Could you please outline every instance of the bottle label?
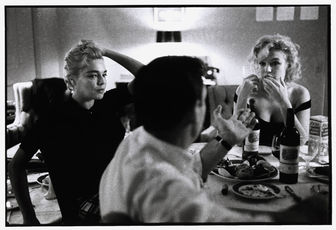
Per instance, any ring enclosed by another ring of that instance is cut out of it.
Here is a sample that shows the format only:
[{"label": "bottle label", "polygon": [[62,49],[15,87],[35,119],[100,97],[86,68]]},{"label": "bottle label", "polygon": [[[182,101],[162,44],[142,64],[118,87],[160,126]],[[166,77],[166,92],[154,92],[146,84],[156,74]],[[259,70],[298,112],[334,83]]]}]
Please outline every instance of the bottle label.
[{"label": "bottle label", "polygon": [[259,138],[260,130],[254,130],[245,138],[244,151],[249,152],[256,152],[258,151],[259,143]]},{"label": "bottle label", "polygon": [[283,173],[290,174],[294,174],[298,173],[298,160],[299,146],[290,146],[280,145],[280,164],[279,171]]}]

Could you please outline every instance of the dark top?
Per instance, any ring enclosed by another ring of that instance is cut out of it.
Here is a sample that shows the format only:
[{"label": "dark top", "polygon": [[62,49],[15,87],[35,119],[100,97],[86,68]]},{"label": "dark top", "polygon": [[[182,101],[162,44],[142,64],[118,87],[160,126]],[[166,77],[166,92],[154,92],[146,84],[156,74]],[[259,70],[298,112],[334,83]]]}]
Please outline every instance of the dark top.
[{"label": "dark top", "polygon": [[[272,144],[272,140],[274,135],[279,135],[284,128],[285,127],[284,122],[269,122],[262,120],[257,114],[256,117],[258,119],[260,126],[260,135],[259,144],[262,145],[271,146]],[[311,100],[305,102],[300,105],[295,109],[294,108],[295,113],[311,108]],[[235,94],[234,97],[234,102],[237,103],[237,94]]]},{"label": "dark top", "polygon": [[25,152],[30,153],[35,152],[40,149],[48,169],[60,207],[64,223],[70,223],[77,217],[78,209],[77,200],[92,196],[98,192],[100,179],[104,170],[113,157],[116,149],[124,136],[125,130],[120,121],[118,114],[123,105],[130,103],[132,98],[126,86],[106,91],[102,100],[96,100],[93,107],[88,110],[82,107],[69,96],[62,101],[53,105],[48,111],[46,116],[41,117],[22,143],[21,147]]},{"label": "dark top", "polygon": [[[260,137],[259,144],[262,145],[270,146],[272,145],[272,141],[273,135],[277,135],[281,133],[285,126],[283,122],[267,122],[263,120],[259,117],[257,116],[260,126]],[[311,100],[305,102],[300,105],[295,109],[294,108],[295,113],[311,108]]]}]

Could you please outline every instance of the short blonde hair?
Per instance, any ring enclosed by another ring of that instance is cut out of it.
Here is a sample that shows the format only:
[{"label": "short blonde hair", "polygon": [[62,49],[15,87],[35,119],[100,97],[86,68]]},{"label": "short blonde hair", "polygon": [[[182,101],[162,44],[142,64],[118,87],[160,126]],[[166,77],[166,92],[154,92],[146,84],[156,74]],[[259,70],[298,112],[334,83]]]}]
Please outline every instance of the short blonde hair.
[{"label": "short blonde hair", "polygon": [[64,58],[65,62],[64,68],[66,72],[64,77],[66,81],[67,79],[68,81],[71,76],[78,76],[79,72],[84,68],[88,66],[90,60],[101,59],[103,58],[103,53],[101,49],[97,47],[95,43],[93,41],[87,40],[82,40],[66,54],[65,59]]},{"label": "short blonde hair", "polygon": [[258,64],[257,57],[259,53],[263,48],[267,47],[269,52],[271,49],[283,51],[287,58],[288,67],[286,71],[285,81],[290,82],[301,78],[301,64],[300,59],[298,55],[299,45],[293,42],[290,37],[278,34],[274,35],[265,35],[261,37],[257,40],[256,45],[252,49],[249,60],[254,66],[256,69]]}]

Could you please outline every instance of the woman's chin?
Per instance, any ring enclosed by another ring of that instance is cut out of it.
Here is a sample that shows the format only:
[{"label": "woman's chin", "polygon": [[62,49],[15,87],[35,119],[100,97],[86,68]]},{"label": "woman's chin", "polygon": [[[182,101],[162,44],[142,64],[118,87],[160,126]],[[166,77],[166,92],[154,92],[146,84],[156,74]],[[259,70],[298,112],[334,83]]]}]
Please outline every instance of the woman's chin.
[{"label": "woman's chin", "polygon": [[104,94],[98,94],[95,96],[95,100],[101,100],[103,98]]}]

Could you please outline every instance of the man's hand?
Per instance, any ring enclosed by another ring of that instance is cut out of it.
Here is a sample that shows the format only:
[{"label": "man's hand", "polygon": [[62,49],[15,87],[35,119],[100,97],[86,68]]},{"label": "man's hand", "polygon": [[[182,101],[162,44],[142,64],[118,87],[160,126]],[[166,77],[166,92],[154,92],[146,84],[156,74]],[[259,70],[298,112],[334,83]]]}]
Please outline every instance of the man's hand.
[{"label": "man's hand", "polygon": [[220,136],[228,143],[233,146],[233,145],[241,143],[245,138],[252,130],[252,129],[256,123],[255,116],[255,114],[248,109],[243,109],[239,110],[237,114],[232,115],[230,119],[226,120],[221,115],[222,108],[220,105],[213,111],[214,119],[214,125],[218,131]]}]

